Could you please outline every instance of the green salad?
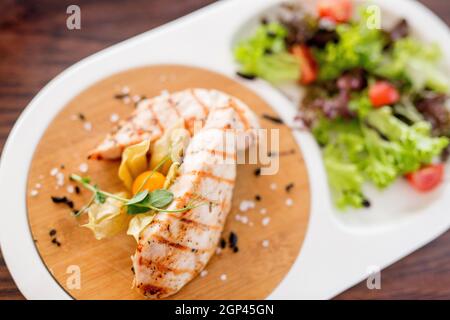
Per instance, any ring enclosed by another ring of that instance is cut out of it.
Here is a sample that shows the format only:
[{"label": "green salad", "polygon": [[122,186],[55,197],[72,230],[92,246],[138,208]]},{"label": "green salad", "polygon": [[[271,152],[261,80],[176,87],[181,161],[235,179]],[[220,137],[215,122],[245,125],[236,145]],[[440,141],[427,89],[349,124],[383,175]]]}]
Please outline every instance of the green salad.
[{"label": "green salad", "polygon": [[277,18],[271,20],[264,18],[252,36],[237,44],[234,50],[234,56],[240,67],[238,74],[248,79],[259,77],[276,84],[288,81],[295,81],[306,90],[296,120],[302,127],[310,130],[322,148],[324,161],[335,204],[342,209],[368,207],[371,203],[363,191],[363,185],[368,182],[381,189],[388,187],[399,178],[405,178],[418,192],[428,192],[439,186],[443,180],[445,162],[449,154],[450,114],[448,105],[449,79],[441,65],[442,54],[438,45],[423,42],[411,36],[408,22],[402,19],[390,29],[371,28],[371,13],[364,7],[360,7],[357,15],[350,0],[322,0],[317,2],[317,14],[306,13],[299,5],[283,4],[277,13]]}]

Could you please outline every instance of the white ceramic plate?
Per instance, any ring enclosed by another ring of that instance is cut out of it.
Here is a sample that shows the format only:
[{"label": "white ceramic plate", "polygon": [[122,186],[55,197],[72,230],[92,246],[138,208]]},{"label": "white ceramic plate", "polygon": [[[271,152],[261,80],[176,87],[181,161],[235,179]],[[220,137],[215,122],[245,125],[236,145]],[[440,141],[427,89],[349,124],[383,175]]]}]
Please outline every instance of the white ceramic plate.
[{"label": "white ceramic plate", "polygon": [[[97,81],[114,73],[142,65],[165,63],[187,64],[207,68],[233,77],[236,69],[230,49],[243,26],[253,20],[255,16],[282,1],[278,0],[229,0],[216,3],[166,25],[140,35],[104,50],[75,64],[54,79],[32,100],[15,125],[4,148],[0,166],[0,192],[2,203],[0,230],[2,252],[13,278],[24,296],[30,299],[66,299],[70,298],[54,280],[42,262],[32,240],[27,219],[25,199],[27,174],[34,150],[48,125],[65,104],[81,91]],[[382,194],[372,194],[373,209],[358,212],[340,213],[333,208],[319,150],[310,134],[295,133],[307,162],[312,194],[312,209],[307,235],[299,256],[289,273],[271,295],[269,299],[328,299],[366,278],[370,266],[385,267],[417,249],[446,231],[450,225],[448,210],[450,198],[442,195],[450,193],[450,185],[446,184],[433,194],[418,196],[400,182]],[[450,62],[450,37],[448,27],[422,5],[410,0],[376,0],[386,13],[407,18],[421,38],[441,43],[446,59]],[[295,113],[295,106],[281,94],[262,81],[244,82],[269,102],[286,122],[290,123]],[[173,43],[177,43],[177,49],[173,50]]]}]

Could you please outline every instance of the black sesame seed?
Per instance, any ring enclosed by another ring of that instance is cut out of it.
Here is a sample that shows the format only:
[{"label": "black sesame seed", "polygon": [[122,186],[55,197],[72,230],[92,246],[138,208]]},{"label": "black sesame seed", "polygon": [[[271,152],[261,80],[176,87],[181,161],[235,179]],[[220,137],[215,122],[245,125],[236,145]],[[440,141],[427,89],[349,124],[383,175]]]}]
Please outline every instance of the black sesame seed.
[{"label": "black sesame seed", "polygon": [[74,204],[72,200],[71,202],[70,199],[67,203],[68,207],[72,209],[74,208]]},{"label": "black sesame seed", "polygon": [[61,244],[56,238],[53,238],[51,242],[54,244],[56,244],[58,247],[62,245]]},{"label": "black sesame seed", "polygon": [[257,201],[261,201],[261,199],[262,199],[260,195],[255,195],[255,200]]},{"label": "black sesame seed", "polygon": [[63,197],[51,196],[52,201],[55,203],[65,203],[67,202],[67,198],[65,196]]},{"label": "black sesame seed", "polygon": [[234,253],[236,253],[240,250],[239,249],[238,247],[234,247],[233,250]]},{"label": "black sesame seed", "polygon": [[70,209],[74,209],[74,202],[66,197],[65,196],[61,197],[51,196],[52,201],[57,204],[66,204]]},{"label": "black sesame seed", "polygon": [[289,193],[292,189],[294,186],[294,184],[293,183],[288,183],[290,184],[286,185],[285,189],[287,193],[288,192]]},{"label": "black sesame seed", "polygon": [[78,117],[81,121],[85,121],[86,119],[85,115],[83,113],[79,113],[78,116]]},{"label": "black sesame seed", "polygon": [[284,124],[284,122],[281,118],[273,116],[267,114],[263,114],[262,117],[267,120],[268,120],[277,124]]},{"label": "black sesame seed", "polygon": [[254,175],[256,176],[260,176],[261,174],[261,168],[258,168],[254,170]]},{"label": "black sesame seed", "polygon": [[226,246],[226,240],[223,238],[221,238],[220,241],[220,246],[223,250]]},{"label": "black sesame seed", "polygon": [[231,248],[235,248],[237,245],[238,239],[237,235],[233,232],[230,232],[229,239],[229,247]]},{"label": "black sesame seed", "polygon": [[255,75],[247,74],[240,72],[235,73],[240,77],[245,79],[248,80],[252,80],[256,79],[256,76]]},{"label": "black sesame seed", "polygon": [[56,235],[57,231],[55,229],[51,229],[49,232],[49,235],[52,237]]},{"label": "black sesame seed", "polygon": [[125,99],[123,98],[129,97],[129,94],[121,94],[123,93],[114,95],[114,98],[120,100]]},{"label": "black sesame seed", "polygon": [[362,205],[366,208],[372,207],[371,206],[371,204],[369,200],[365,199],[364,198]]},{"label": "black sesame seed", "polygon": [[79,186],[75,186],[75,190],[76,194],[80,194],[81,192],[81,188],[80,190]]}]

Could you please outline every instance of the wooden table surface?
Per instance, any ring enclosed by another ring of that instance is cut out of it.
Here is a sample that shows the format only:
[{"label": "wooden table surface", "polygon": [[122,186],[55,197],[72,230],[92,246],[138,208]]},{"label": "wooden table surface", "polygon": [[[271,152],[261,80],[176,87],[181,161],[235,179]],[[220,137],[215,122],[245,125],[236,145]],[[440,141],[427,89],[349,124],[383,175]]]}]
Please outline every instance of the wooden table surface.
[{"label": "wooden table surface", "polygon": [[[125,2],[120,0],[110,1],[103,0],[91,1],[56,0],[28,1],[1,0],[0,5],[0,153],[14,123],[24,108],[38,91],[54,77],[74,63],[104,48],[172,20],[213,2],[213,0],[138,0]],[[450,231],[441,237],[381,272],[382,286],[381,290],[368,290],[364,281],[338,296],[337,299],[450,299]],[[11,278],[0,252],[0,299],[24,299]],[[69,31],[66,27],[66,8],[73,3],[81,7],[81,30]],[[450,24],[450,3],[446,0],[420,0],[425,4]]]}]

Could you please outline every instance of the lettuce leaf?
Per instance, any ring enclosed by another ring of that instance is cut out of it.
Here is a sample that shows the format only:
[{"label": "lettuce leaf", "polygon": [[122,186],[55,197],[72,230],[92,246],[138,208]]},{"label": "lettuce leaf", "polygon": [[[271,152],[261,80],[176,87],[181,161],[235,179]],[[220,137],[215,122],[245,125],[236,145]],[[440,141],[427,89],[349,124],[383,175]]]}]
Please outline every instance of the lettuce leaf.
[{"label": "lettuce leaf", "polygon": [[431,126],[428,122],[422,121],[416,122],[410,127],[392,115],[392,108],[385,107],[378,110],[373,111],[369,113],[366,120],[368,124],[390,140],[390,142],[396,143],[402,148],[394,154],[397,156],[397,166],[400,174],[403,174],[415,171],[422,165],[431,163],[434,157],[438,156],[449,145],[449,139],[445,137],[439,137],[435,138],[431,137]]},{"label": "lettuce leaf", "polygon": [[362,207],[365,201],[362,191],[362,187],[364,180],[360,159],[364,157],[364,140],[361,134],[357,121],[337,120],[332,121],[322,117],[320,122],[314,127],[313,132],[317,140],[325,146],[323,151],[325,168],[327,172],[332,194],[335,202],[338,208],[343,209],[349,206],[358,208]]},{"label": "lettuce leaf", "polygon": [[375,71],[379,64],[383,58],[383,49],[386,43],[386,38],[380,30],[376,29],[369,29],[367,26],[367,17],[363,15],[359,22],[338,25],[336,29],[339,39],[337,43],[330,42],[323,50],[316,50],[315,55],[320,65],[319,80],[332,80],[342,75],[345,71],[361,67],[370,72]]},{"label": "lettuce leaf", "polygon": [[437,44],[427,44],[408,37],[395,42],[391,54],[385,56],[379,68],[374,72],[378,75],[392,79],[405,80],[409,82],[414,90],[418,92],[426,88],[442,93],[448,93],[450,86],[449,80],[446,74],[440,70],[440,66],[439,62],[442,56],[441,50]]},{"label": "lettuce leaf", "polygon": [[338,208],[343,209],[350,207],[359,208],[367,204],[362,188],[364,182],[370,182],[381,189],[388,187],[399,177],[419,169],[423,165],[431,163],[449,144],[449,139],[444,137],[431,138],[429,122],[419,121],[410,126],[395,117],[390,106],[379,109],[370,111],[360,120],[349,120],[339,119],[335,120],[321,119],[312,130],[316,139],[323,147],[323,156],[329,182],[334,200]]},{"label": "lettuce leaf", "polygon": [[278,23],[271,23],[259,26],[254,35],[238,44],[234,49],[234,55],[237,62],[241,64],[241,73],[247,75],[260,77],[270,82],[275,83],[292,80],[296,80],[300,78],[300,65],[298,59],[286,51],[285,38],[287,35],[287,29]]},{"label": "lettuce leaf", "polygon": [[344,163],[332,157],[328,156],[324,160],[326,170],[328,175],[328,179],[336,206],[340,209],[344,209],[349,206],[356,208],[360,208],[363,207],[365,199],[362,192],[362,187],[364,180],[364,178],[356,165],[351,163]]}]

